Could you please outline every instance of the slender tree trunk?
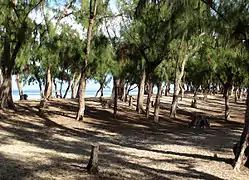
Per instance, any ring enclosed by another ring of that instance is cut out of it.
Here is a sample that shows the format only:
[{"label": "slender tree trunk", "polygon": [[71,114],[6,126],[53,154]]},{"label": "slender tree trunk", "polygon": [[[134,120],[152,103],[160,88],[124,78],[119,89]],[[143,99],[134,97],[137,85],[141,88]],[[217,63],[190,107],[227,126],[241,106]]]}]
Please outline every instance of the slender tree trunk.
[{"label": "slender tree trunk", "polygon": [[116,119],[118,104],[118,90],[119,80],[114,77],[114,107],[113,111],[114,109],[114,115]]},{"label": "slender tree trunk", "polygon": [[194,98],[191,104],[192,109],[193,108],[197,108],[197,87],[194,92]]},{"label": "slender tree trunk", "polygon": [[66,89],[65,94],[64,93],[63,99],[65,99],[67,95],[71,85],[71,81],[69,76],[68,79],[68,85]]},{"label": "slender tree trunk", "polygon": [[229,91],[228,87],[224,87],[224,91],[225,105],[225,120],[230,120],[230,114],[229,99]]},{"label": "slender tree trunk", "polygon": [[76,78],[76,72],[75,75],[73,79],[73,82],[71,86],[71,91],[72,91],[71,95],[71,99],[75,99],[77,95],[77,87],[80,79],[80,75],[79,74]]},{"label": "slender tree trunk", "polygon": [[63,80],[61,78],[60,85],[60,91],[59,89],[60,94],[60,98],[62,98],[62,92],[63,84]]},{"label": "slender tree trunk", "polygon": [[238,88],[236,86],[234,89],[234,97],[235,103],[237,103],[238,97]]},{"label": "slender tree trunk", "polygon": [[92,5],[91,4],[92,0],[90,2],[90,15],[88,28],[87,33],[87,43],[86,47],[85,58],[84,63],[82,67],[80,83],[79,88],[79,109],[77,114],[76,119],[77,120],[83,119],[84,115],[85,107],[85,98],[86,80],[87,77],[86,76],[87,67],[89,54],[90,52],[90,48],[92,35],[92,31],[94,20],[96,14],[97,8],[97,0],[94,0],[94,3],[93,10],[91,9]]},{"label": "slender tree trunk", "polygon": [[1,68],[0,69],[0,88],[3,82],[3,76]]},{"label": "slender tree trunk", "polygon": [[245,162],[242,160],[247,159],[247,161],[249,157],[245,157],[245,151],[247,147],[248,149],[249,128],[249,94],[248,92],[247,97],[246,106],[245,121],[243,130],[238,147],[235,153],[235,157],[233,165],[234,165],[234,169],[238,171],[240,170],[241,166],[243,166]]},{"label": "slender tree trunk", "polygon": [[241,99],[242,93],[242,88],[239,88],[238,97],[239,101]]},{"label": "slender tree trunk", "polygon": [[20,78],[20,74],[18,72],[16,75],[16,81],[19,94],[20,100],[23,100],[24,96],[23,98],[23,93],[22,82]]},{"label": "slender tree trunk", "polygon": [[100,87],[97,91],[95,95],[95,97],[97,97],[100,91],[101,93],[104,85],[105,84],[100,84]]},{"label": "slender tree trunk", "polygon": [[127,102],[128,98],[129,90],[128,92],[129,87],[129,83],[126,83],[125,88],[125,96],[124,101]]},{"label": "slender tree trunk", "polygon": [[58,93],[57,84],[54,78],[54,82],[53,80],[54,84],[55,90],[55,97],[58,98]]},{"label": "slender tree trunk", "polygon": [[51,65],[48,65],[46,75],[46,80],[45,91],[44,89],[45,93],[44,91],[45,100],[48,100],[52,95],[51,86],[52,88],[52,84],[51,69]]},{"label": "slender tree trunk", "polygon": [[161,91],[162,87],[162,83],[160,81],[158,84],[158,90],[155,103],[154,110],[154,122],[158,123],[159,121],[159,115],[160,103]]},{"label": "slender tree trunk", "polygon": [[181,102],[183,100],[184,96],[184,91],[185,91],[183,86],[185,85],[182,83],[180,83],[181,97]]},{"label": "slender tree trunk", "polygon": [[180,79],[177,71],[178,67],[176,70],[175,80],[174,87],[174,92],[173,97],[172,104],[170,112],[170,117],[176,117],[176,111],[178,103],[178,100],[180,88],[181,79]]},{"label": "slender tree trunk", "polygon": [[150,114],[151,103],[151,99],[153,92],[153,84],[152,80],[151,75],[148,75],[148,83],[149,87],[148,88],[148,92],[146,106],[146,118],[149,118]]},{"label": "slender tree trunk", "polygon": [[140,81],[138,93],[137,102],[136,111],[140,114],[143,109],[144,94],[145,84],[146,74],[145,70],[143,70]]},{"label": "slender tree trunk", "polygon": [[40,94],[41,99],[45,98],[44,97],[42,86],[41,80],[38,81],[39,86]]}]

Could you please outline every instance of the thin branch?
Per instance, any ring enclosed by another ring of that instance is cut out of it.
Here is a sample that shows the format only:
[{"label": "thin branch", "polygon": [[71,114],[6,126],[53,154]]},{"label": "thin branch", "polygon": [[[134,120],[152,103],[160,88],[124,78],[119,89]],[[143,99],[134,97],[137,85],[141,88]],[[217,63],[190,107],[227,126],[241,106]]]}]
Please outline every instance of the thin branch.
[{"label": "thin branch", "polygon": [[70,3],[65,6],[64,10],[61,14],[56,24],[57,26],[59,24],[61,20],[65,17],[66,13],[66,12],[73,4],[74,2],[75,4],[76,0],[72,0]]}]

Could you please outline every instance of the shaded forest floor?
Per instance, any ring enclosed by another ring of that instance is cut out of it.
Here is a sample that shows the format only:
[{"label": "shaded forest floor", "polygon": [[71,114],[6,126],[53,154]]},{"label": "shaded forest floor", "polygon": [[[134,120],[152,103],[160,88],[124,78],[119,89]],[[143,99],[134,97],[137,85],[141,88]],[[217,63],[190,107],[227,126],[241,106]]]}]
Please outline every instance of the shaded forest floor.
[{"label": "shaded forest floor", "polygon": [[[16,102],[17,111],[0,111],[0,179],[6,180],[11,179],[104,179],[112,180],[133,179],[152,179],[156,180],[167,179],[249,179],[249,169],[244,169],[239,173],[233,172],[231,164],[233,156],[232,150],[233,144],[239,140],[243,125],[245,108],[244,102],[231,103],[231,122],[226,122],[222,119],[224,112],[224,99],[220,96],[210,96],[207,101],[198,100],[198,109],[190,108],[192,97],[189,93],[183,101],[179,101],[178,116],[174,119],[169,119],[169,110],[172,97],[162,97],[162,105],[166,108],[160,111],[159,124],[155,124],[152,119],[147,119],[142,115],[138,115],[135,111],[135,101],[133,107],[128,107],[127,103],[120,102],[118,115],[114,119],[111,109],[104,109],[96,98],[87,99],[86,116],[84,121],[78,122],[74,120],[77,109],[77,101],[54,99],[49,102],[49,108],[45,109],[43,115],[38,113],[38,101],[32,101]],[[100,171],[96,176],[87,174],[85,168],[89,159],[91,143],[100,143],[99,165]],[[195,129],[187,127],[193,112],[198,112],[208,117],[212,127],[204,129]]]}]

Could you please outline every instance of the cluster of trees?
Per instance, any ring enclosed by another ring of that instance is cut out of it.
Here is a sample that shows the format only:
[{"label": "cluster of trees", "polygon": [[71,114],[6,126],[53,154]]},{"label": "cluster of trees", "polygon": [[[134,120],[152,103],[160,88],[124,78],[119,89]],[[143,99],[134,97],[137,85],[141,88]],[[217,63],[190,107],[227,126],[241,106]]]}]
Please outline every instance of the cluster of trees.
[{"label": "cluster of trees", "polygon": [[[204,94],[221,89],[225,99],[224,118],[229,121],[229,97],[234,86],[235,102],[239,98],[241,90],[248,87],[249,47],[248,30],[249,13],[248,11],[249,1],[245,0],[214,1],[210,0],[161,0],[157,1],[135,0],[131,1],[119,0],[117,7],[119,14],[112,13],[109,0],[103,1],[95,0],[83,1],[69,0],[61,11],[52,2],[44,0],[6,0],[0,2],[0,33],[1,67],[0,108],[15,108],[12,98],[12,74],[16,75],[20,98],[23,98],[22,82],[29,83],[38,82],[41,98],[46,103],[52,96],[53,86],[57,97],[65,98],[71,87],[71,98],[79,98],[79,107],[76,120],[84,118],[86,79],[93,79],[101,85],[99,91],[103,97],[103,89],[109,82],[108,75],[112,75],[114,84],[113,91],[114,113],[116,115],[118,99],[127,101],[127,96],[133,85],[138,85],[137,105],[136,109],[138,113],[143,113],[149,118],[154,84],[158,88],[154,108],[154,121],[158,123],[160,98],[164,90],[166,96],[171,83],[175,85],[170,116],[175,117],[180,93],[184,93],[185,89],[195,93],[192,104],[195,108],[197,101],[196,94],[200,88]],[[249,100],[247,100],[247,108],[245,120],[245,125],[237,151],[234,165],[235,169],[239,169],[248,139],[249,125]],[[83,27],[82,33],[76,30],[62,20],[69,18]],[[115,21],[119,21],[119,28],[113,28],[110,24]],[[38,14],[42,17],[42,21],[32,18],[33,14]],[[63,95],[62,86],[64,82],[68,83],[67,89]],[[145,109],[144,107],[144,94],[148,95]]]}]

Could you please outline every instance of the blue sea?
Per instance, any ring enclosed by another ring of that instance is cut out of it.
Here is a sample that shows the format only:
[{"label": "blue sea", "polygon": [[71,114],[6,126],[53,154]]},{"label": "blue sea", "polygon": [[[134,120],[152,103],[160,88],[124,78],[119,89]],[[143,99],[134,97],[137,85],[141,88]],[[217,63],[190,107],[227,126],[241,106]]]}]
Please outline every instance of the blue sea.
[{"label": "blue sea", "polygon": [[[40,91],[38,90],[23,90],[23,93],[28,95],[28,100],[40,100]],[[97,91],[98,90],[86,90],[86,97],[95,97],[95,95]],[[15,101],[19,100],[19,94],[18,90],[12,90],[12,92],[13,100]],[[104,96],[106,97],[110,97],[112,92],[112,90],[110,89],[104,89]],[[137,90],[134,90],[129,93],[131,95],[137,95]],[[69,91],[66,98],[71,98],[71,91]],[[65,90],[62,90],[62,93],[64,97]],[[53,92],[53,96],[55,96],[55,92]],[[97,95],[100,96],[100,93]]]}]

